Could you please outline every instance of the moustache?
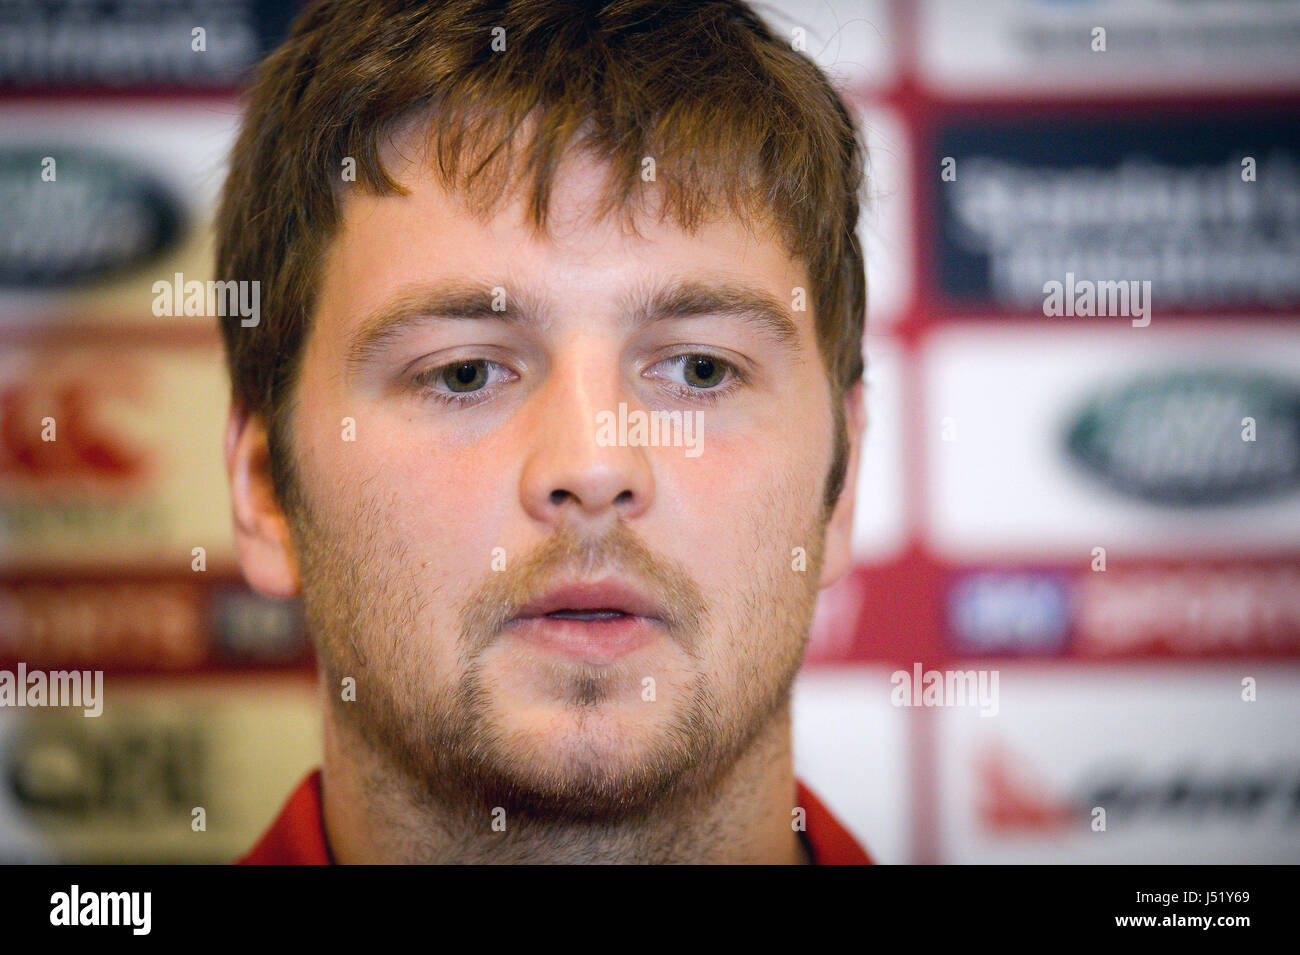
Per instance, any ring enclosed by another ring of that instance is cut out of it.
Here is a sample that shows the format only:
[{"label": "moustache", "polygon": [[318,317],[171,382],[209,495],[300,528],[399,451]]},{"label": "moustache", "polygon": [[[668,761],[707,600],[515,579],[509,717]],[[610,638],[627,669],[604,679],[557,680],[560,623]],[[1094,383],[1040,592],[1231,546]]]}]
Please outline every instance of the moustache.
[{"label": "moustache", "polygon": [[566,525],[523,557],[508,561],[504,570],[488,572],[466,602],[460,615],[462,641],[473,655],[482,649],[528,606],[538,601],[559,582],[617,575],[654,602],[672,637],[691,653],[695,651],[708,606],[698,585],[678,562],[650,550],[620,521],[613,530],[599,537],[583,535]]}]

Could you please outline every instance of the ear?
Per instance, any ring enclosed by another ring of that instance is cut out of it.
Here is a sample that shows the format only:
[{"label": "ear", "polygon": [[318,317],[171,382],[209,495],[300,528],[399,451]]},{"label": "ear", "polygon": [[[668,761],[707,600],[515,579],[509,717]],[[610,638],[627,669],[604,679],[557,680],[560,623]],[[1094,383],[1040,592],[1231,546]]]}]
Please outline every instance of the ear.
[{"label": "ear", "polygon": [[232,405],[228,419],[224,445],[226,465],[232,500],[234,534],[238,556],[245,578],[254,589],[268,596],[279,598],[290,598],[298,595],[301,583],[297,561],[293,550],[288,521],[276,496],[270,474],[270,455],[265,422],[261,414],[251,414],[237,402]]},{"label": "ear", "polygon": [[820,588],[827,588],[837,583],[847,575],[852,566],[852,535],[857,482],[861,449],[865,428],[864,385],[860,380],[845,394],[845,418],[850,449],[845,481],[835,508],[827,525]]}]

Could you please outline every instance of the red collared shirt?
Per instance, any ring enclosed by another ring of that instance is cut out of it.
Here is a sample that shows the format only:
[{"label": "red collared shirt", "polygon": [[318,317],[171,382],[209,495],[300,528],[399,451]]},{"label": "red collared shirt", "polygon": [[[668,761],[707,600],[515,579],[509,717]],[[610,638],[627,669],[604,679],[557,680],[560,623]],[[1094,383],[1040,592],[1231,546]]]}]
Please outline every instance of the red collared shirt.
[{"label": "red collared shirt", "polygon": [[[305,778],[287,800],[279,815],[252,850],[238,860],[236,864],[257,865],[313,865],[333,863],[325,838],[321,805],[321,772],[319,767]],[[811,853],[815,864],[832,865],[872,864],[870,857],[854,838],[808,788],[797,779],[797,805],[804,807],[806,819],[805,844]]]}]

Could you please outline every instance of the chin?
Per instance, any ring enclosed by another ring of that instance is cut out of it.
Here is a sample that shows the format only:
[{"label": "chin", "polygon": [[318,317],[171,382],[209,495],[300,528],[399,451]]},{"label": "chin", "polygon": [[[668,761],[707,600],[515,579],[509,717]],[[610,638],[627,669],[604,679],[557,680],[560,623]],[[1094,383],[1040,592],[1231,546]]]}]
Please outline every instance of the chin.
[{"label": "chin", "polygon": [[640,712],[630,704],[607,702],[589,706],[561,704],[542,710],[532,709],[511,714],[503,721],[503,737],[511,742],[517,758],[549,767],[555,772],[583,773],[617,772],[619,767],[637,764],[652,755],[657,743],[662,747],[667,731],[659,712],[644,712],[657,704],[645,704],[638,701]]},{"label": "chin", "polygon": [[536,799],[550,795],[576,809],[582,805],[592,811],[642,802],[641,796],[666,792],[680,775],[682,755],[674,751],[684,743],[656,715],[619,712],[619,707],[602,705],[593,707],[562,707],[557,711],[520,713],[505,721],[503,760],[516,785]]}]

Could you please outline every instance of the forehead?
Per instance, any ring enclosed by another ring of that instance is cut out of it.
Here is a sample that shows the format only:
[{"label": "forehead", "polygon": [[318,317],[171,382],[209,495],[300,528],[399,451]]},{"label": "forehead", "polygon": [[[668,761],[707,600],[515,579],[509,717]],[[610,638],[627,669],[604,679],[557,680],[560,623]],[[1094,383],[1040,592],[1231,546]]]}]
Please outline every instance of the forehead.
[{"label": "forehead", "polygon": [[[358,255],[373,260],[380,249],[393,267],[428,265],[441,273],[474,265],[483,270],[506,263],[515,275],[531,266],[557,274],[567,268],[627,268],[629,258],[648,266],[713,268],[769,274],[788,285],[803,285],[804,265],[786,246],[782,230],[761,210],[735,210],[720,205],[688,229],[681,224],[663,186],[655,182],[639,182],[626,203],[608,202],[616,176],[604,161],[582,146],[566,151],[543,200],[545,222],[536,222],[532,194],[534,170],[516,169],[500,187],[490,177],[467,191],[446,184],[436,172],[437,162],[430,152],[427,126],[410,119],[382,140],[380,155],[386,169],[407,191],[407,196],[377,196],[357,187],[342,194],[342,227],[333,248],[341,259]],[[437,250],[437,262],[422,260],[419,250]]]}]

